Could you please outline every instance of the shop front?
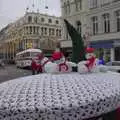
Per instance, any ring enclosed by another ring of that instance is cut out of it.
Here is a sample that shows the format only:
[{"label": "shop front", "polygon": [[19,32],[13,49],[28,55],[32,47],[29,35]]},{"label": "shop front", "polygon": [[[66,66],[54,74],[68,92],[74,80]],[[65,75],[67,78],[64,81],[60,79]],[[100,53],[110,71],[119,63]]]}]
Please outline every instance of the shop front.
[{"label": "shop front", "polygon": [[115,60],[115,56],[114,41],[112,40],[107,40],[103,41],[92,41],[90,44],[90,46],[96,49],[95,53],[96,52],[97,59],[98,58],[104,58],[105,62],[114,61]]},{"label": "shop front", "polygon": [[116,61],[120,61],[120,38],[119,40],[115,40],[114,42],[115,54],[115,59]]}]

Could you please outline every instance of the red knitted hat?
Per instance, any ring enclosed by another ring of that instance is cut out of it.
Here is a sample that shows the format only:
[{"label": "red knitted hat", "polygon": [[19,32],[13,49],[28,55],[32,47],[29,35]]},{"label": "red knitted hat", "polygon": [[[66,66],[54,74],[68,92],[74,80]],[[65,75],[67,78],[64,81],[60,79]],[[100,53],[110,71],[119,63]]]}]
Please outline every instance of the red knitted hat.
[{"label": "red knitted hat", "polygon": [[93,53],[95,49],[93,48],[86,48],[86,53]]},{"label": "red knitted hat", "polygon": [[63,53],[61,52],[54,52],[52,56],[53,61],[54,60],[58,60],[63,57]]}]

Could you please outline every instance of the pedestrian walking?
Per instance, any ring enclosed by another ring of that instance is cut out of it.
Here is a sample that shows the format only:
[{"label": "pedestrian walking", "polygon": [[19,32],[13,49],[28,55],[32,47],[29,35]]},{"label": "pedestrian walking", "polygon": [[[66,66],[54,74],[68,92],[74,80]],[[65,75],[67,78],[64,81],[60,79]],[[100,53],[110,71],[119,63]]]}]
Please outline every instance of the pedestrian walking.
[{"label": "pedestrian walking", "polygon": [[36,74],[37,66],[36,62],[36,58],[33,58],[31,63],[32,75],[35,75]]},{"label": "pedestrian walking", "polygon": [[31,65],[32,71],[32,73],[33,75],[38,74],[43,72],[43,68],[41,64],[41,61],[43,57],[43,53],[38,54],[34,59],[33,57]]}]

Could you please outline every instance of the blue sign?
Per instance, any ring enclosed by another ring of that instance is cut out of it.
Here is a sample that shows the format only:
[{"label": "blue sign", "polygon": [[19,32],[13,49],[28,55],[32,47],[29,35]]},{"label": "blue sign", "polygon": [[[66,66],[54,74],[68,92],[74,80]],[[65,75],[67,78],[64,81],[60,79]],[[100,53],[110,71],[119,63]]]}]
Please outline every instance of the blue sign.
[{"label": "blue sign", "polygon": [[99,41],[97,42],[92,42],[90,45],[90,47],[97,48],[113,48],[113,41]]}]

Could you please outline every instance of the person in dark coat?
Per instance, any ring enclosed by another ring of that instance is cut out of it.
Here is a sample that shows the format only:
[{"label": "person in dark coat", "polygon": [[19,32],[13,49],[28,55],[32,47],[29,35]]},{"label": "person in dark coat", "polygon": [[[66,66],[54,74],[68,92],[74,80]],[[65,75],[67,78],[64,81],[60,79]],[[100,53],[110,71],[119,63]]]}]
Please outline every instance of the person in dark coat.
[{"label": "person in dark coat", "polygon": [[32,75],[35,75],[37,68],[36,60],[37,59],[33,58],[31,63]]},{"label": "person in dark coat", "polygon": [[105,65],[105,62],[102,56],[101,58],[100,56],[99,63],[97,64],[101,65]]},{"label": "person in dark coat", "polygon": [[43,72],[43,67],[41,63],[41,61],[44,57],[43,53],[41,53],[37,55],[38,60],[37,64],[36,68],[37,66],[37,72],[38,74]]},{"label": "person in dark coat", "polygon": [[31,65],[32,70],[32,74],[35,75],[37,73],[38,74],[43,72],[42,68],[41,61],[42,54],[38,54],[34,59],[33,57]]}]

